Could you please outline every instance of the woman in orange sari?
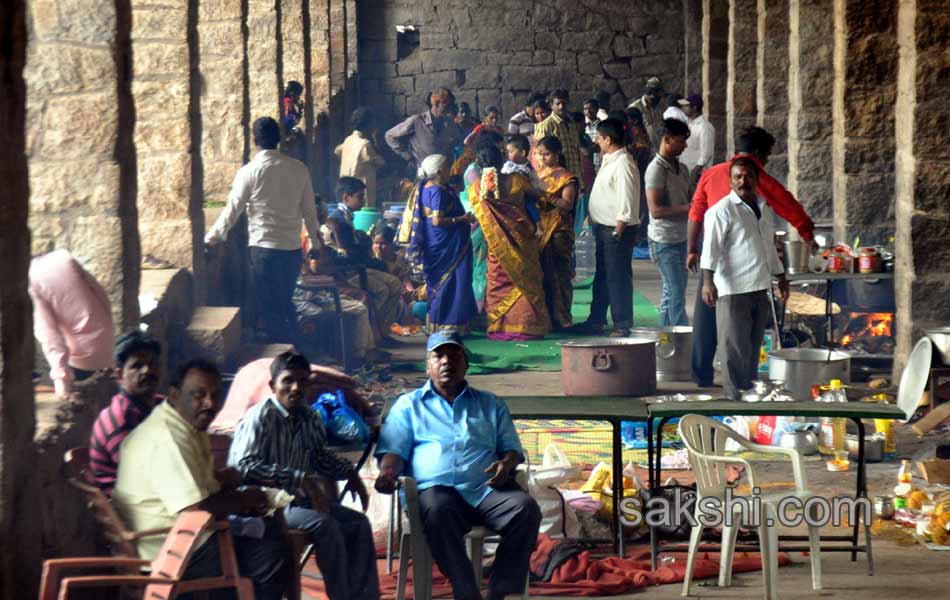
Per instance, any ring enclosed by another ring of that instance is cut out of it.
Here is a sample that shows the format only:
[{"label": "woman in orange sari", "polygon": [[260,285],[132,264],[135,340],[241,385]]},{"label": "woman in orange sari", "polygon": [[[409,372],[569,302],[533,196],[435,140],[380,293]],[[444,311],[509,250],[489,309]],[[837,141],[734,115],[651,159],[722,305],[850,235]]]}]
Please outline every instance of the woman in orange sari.
[{"label": "woman in orange sari", "polygon": [[545,301],[538,240],[535,234],[536,229],[525,208],[525,194],[533,192],[530,184],[525,177],[517,173],[507,175],[500,173],[503,160],[501,151],[496,144],[480,142],[476,150],[476,158],[482,170],[480,179],[473,182],[469,198],[488,246],[485,305],[488,322],[488,338],[498,340],[521,340],[542,338],[550,329],[550,320]]},{"label": "woman in orange sari", "polygon": [[537,152],[540,165],[538,175],[543,184],[538,205],[542,235],[540,241],[544,288],[546,302],[554,329],[560,331],[573,325],[571,311],[573,295],[574,212],[578,186],[577,177],[564,168],[562,156],[563,148],[559,138],[548,135],[537,142]]}]

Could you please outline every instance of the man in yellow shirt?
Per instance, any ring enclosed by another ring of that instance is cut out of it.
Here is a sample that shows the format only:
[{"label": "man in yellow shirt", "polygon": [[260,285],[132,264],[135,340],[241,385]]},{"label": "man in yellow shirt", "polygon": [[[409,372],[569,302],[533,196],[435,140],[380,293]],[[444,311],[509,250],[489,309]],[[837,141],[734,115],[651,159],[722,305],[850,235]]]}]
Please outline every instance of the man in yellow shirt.
[{"label": "man in yellow shirt", "polygon": [[[205,510],[222,519],[230,515],[262,515],[269,509],[267,496],[258,488],[236,489],[241,479],[234,469],[215,471],[206,430],[221,407],[222,382],[218,369],[206,360],[192,360],[181,367],[171,383],[169,396],[123,441],[113,500],[120,515],[131,530],[172,527],[180,512],[187,510]],[[253,580],[257,599],[280,599],[288,581],[289,567],[283,559],[286,551],[278,528],[268,523],[261,539],[234,537],[235,552],[241,575]],[[205,531],[184,575],[185,580],[221,575],[217,533]],[[156,557],[164,540],[161,536],[143,538],[137,543],[140,557],[151,560]]]}]

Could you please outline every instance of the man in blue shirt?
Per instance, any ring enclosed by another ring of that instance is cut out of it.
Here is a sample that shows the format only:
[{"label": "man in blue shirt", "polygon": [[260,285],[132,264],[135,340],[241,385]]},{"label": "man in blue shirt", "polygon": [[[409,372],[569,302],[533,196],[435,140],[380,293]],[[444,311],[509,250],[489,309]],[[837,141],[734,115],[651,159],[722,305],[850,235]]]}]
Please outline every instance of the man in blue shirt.
[{"label": "man in blue shirt", "polygon": [[479,586],[466,553],[463,539],[473,526],[483,526],[501,533],[502,541],[498,548],[489,585],[489,600],[501,600],[507,594],[522,593],[541,519],[541,512],[535,500],[514,482],[512,472],[525,457],[507,405],[493,394],[469,387],[465,379],[468,361],[460,336],[453,330],[430,335],[427,346],[427,372],[430,379],[423,387],[401,396],[393,406],[382,429],[376,452],[380,462],[380,474],[376,482],[377,491],[388,494],[395,490],[396,480],[404,470],[418,481],[420,510],[425,535],[435,561],[452,585],[453,597],[459,600],[481,600]]}]

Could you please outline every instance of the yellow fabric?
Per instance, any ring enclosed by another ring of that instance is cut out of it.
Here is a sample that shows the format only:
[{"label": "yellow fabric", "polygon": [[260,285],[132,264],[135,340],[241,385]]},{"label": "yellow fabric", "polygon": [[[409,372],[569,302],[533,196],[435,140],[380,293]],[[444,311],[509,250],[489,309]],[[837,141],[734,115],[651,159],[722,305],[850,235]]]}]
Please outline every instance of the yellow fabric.
[{"label": "yellow fabric", "polygon": [[[535,139],[540,141],[543,137],[550,136],[557,137],[562,145],[564,158],[566,162],[566,167],[570,172],[578,174],[583,173],[583,165],[580,150],[580,131],[576,123],[568,119],[563,119],[553,112],[549,117],[535,126]],[[578,195],[583,192],[583,182],[578,179]],[[536,157],[538,166],[541,158]]]},{"label": "yellow fabric", "polygon": [[335,154],[340,158],[340,177],[349,176],[355,177],[363,181],[366,186],[365,197],[367,207],[377,208],[376,196],[376,176],[377,168],[384,166],[385,161],[376,150],[371,140],[367,139],[361,132],[355,131],[335,149]]},{"label": "yellow fabric", "polygon": [[538,243],[533,234],[534,228],[525,226],[519,228],[500,224],[506,220],[510,220],[510,216],[502,213],[499,205],[505,204],[521,208],[526,222],[528,213],[524,212],[525,193],[530,187],[530,183],[522,174],[514,173],[507,176],[497,174],[499,181],[497,185],[501,185],[501,178],[507,177],[510,182],[509,194],[501,193],[497,200],[489,193],[488,198],[482,200],[480,191],[481,179],[474,181],[469,196],[475,214],[480,224],[490,252],[501,264],[514,284],[515,289],[488,313],[490,325],[500,319],[523,294],[534,307],[544,307],[543,274],[538,260],[524,261],[525,256],[539,257]]},{"label": "yellow fabric", "polygon": [[418,190],[417,186],[413,186],[407,200],[406,206],[402,216],[397,237],[397,242],[403,245],[408,244],[411,234],[415,211],[415,207],[418,195]]},{"label": "yellow fabric", "polygon": [[450,176],[462,176],[467,167],[476,159],[474,148],[474,144],[469,144],[464,147],[462,154],[454,161],[450,171]]},{"label": "yellow fabric", "polygon": [[538,203],[541,220],[542,237],[539,244],[542,248],[546,246],[554,232],[563,229],[573,229],[573,223],[568,223],[564,215],[557,207],[557,203],[561,196],[565,187],[570,184],[577,185],[578,179],[563,167],[542,169],[538,175],[545,187],[541,192],[541,197]]},{"label": "yellow fabric", "polygon": [[[148,418],[130,433],[121,446],[121,456],[113,498],[117,510],[127,527],[135,531],[173,526],[179,512],[218,492],[220,487],[215,477],[209,439],[206,433],[198,431],[185,421],[168,402],[163,402],[154,409]],[[153,561],[165,540],[162,536],[150,536],[139,540],[137,547],[142,558]],[[204,543],[212,533],[205,532],[200,543]]]}]

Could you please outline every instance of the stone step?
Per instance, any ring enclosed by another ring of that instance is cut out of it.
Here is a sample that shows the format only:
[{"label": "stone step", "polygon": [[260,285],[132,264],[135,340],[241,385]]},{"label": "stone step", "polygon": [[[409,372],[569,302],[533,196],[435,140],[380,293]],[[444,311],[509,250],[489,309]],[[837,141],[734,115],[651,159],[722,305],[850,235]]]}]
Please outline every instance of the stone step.
[{"label": "stone step", "polygon": [[255,360],[263,358],[273,358],[284,352],[291,351],[295,348],[292,344],[275,343],[273,344],[243,344],[238,350],[234,359],[234,363],[236,370]]},{"label": "stone step", "polygon": [[200,357],[213,361],[223,369],[233,369],[235,359],[241,346],[241,322],[240,307],[220,307],[200,306],[195,308],[190,321],[185,330],[184,343],[184,355],[186,359]]}]

